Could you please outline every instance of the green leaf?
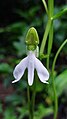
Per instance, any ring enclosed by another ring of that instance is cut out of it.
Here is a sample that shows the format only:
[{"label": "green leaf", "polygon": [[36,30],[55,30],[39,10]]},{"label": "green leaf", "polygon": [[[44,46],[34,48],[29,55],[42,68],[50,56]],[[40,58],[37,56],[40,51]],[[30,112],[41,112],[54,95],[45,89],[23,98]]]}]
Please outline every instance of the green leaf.
[{"label": "green leaf", "polygon": [[67,8],[64,9],[52,17],[52,20],[56,19],[60,17],[65,13],[67,12]]},{"label": "green leaf", "polygon": [[60,96],[63,92],[65,88],[66,90],[67,86],[67,70],[65,70],[65,71],[60,74],[60,75],[55,78],[55,83],[57,92],[57,96]]},{"label": "green leaf", "polygon": [[19,96],[20,95],[12,94],[14,95],[10,95],[5,98],[5,101],[10,103],[11,105],[15,105],[19,104],[24,101],[24,97],[22,100],[21,95]]},{"label": "green leaf", "polygon": [[35,6],[35,7],[28,9],[30,10],[25,11],[25,12],[20,9],[16,9],[15,12],[16,13],[22,17],[28,20],[32,17],[33,18],[36,14],[36,13],[39,9],[40,7],[39,6]]},{"label": "green leaf", "polygon": [[20,114],[20,115],[18,119],[23,119],[24,117],[24,116],[28,115],[29,112],[26,105],[25,107],[19,108],[17,108],[17,110]]},{"label": "green leaf", "polygon": [[[26,26],[27,25],[23,22],[17,22],[12,24],[11,24],[6,27],[2,28],[0,28],[0,33],[7,32],[15,32],[16,33],[17,32],[16,36],[19,32],[19,34],[22,33],[22,30],[23,32]],[[12,36],[13,36],[13,35],[12,34]]]},{"label": "green leaf", "polygon": [[14,109],[12,107],[8,107],[3,114],[4,114],[4,119],[17,119],[15,114],[14,113]]},{"label": "green leaf", "polygon": [[0,66],[0,73],[8,73],[12,72],[12,68],[13,67],[9,66],[9,64],[5,63],[1,63]]},{"label": "green leaf", "polygon": [[[31,87],[31,88],[34,92],[34,88],[35,90],[35,92],[39,92],[43,91],[45,84],[44,84],[41,82],[40,81],[37,75],[36,70],[35,73],[36,78],[32,86]],[[36,84],[37,84],[37,85],[36,86]],[[35,88],[35,87],[36,87],[37,88]]]},{"label": "green leaf", "polygon": [[52,113],[53,113],[53,108],[51,107],[48,108],[47,106],[47,108],[43,106],[45,105],[41,104],[38,106],[38,110],[34,113],[34,116],[35,114],[34,119],[41,119],[46,116],[47,116]]},{"label": "green leaf", "polygon": [[0,28],[0,33],[3,33],[4,32],[4,28]]},{"label": "green leaf", "polygon": [[24,37],[22,35],[20,38],[19,36],[19,41],[18,42],[14,42],[13,44],[14,46],[17,50],[18,56],[22,56],[22,55],[26,54],[26,46],[24,41]]},{"label": "green leaf", "polygon": [[[35,90],[36,92],[40,92],[43,91],[44,87],[44,83],[43,85],[40,81],[36,81],[36,85],[37,83]],[[38,80],[39,80],[39,79],[38,78]]]}]

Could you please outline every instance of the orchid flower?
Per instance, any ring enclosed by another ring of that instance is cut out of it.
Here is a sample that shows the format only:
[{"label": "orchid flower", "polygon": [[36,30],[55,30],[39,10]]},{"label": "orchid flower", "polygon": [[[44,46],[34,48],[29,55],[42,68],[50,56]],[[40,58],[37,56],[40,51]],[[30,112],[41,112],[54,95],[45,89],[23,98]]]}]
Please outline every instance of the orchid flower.
[{"label": "orchid flower", "polygon": [[34,70],[36,69],[38,76],[41,82],[45,83],[49,83],[47,81],[49,77],[49,74],[47,70],[44,66],[39,59],[37,59],[34,52],[30,51],[29,52],[29,53],[27,57],[22,60],[21,61],[15,68],[13,74],[16,80],[12,81],[12,83],[14,83],[20,80],[23,75],[26,68],[28,69],[28,84],[31,85],[33,84],[34,76]]},{"label": "orchid flower", "polygon": [[[47,80],[49,79],[49,74],[47,70],[44,66],[39,59],[38,60],[36,56],[38,55],[36,55],[37,51],[37,47],[35,50],[33,49],[34,50],[30,49],[35,47],[32,47],[31,43],[29,46],[29,42],[27,42],[29,47],[28,48],[28,56],[26,58],[22,59],[20,63],[16,66],[13,72],[13,74],[16,80],[12,81],[12,83],[14,83],[20,80],[21,78],[24,74],[26,67],[28,70],[28,84],[31,86],[33,84],[34,76],[34,70],[36,69],[38,76],[41,82],[46,83],[48,84]],[[35,29],[33,28],[28,32],[32,32],[33,31],[30,31]],[[28,37],[27,38],[29,39],[29,35],[27,35]]]}]

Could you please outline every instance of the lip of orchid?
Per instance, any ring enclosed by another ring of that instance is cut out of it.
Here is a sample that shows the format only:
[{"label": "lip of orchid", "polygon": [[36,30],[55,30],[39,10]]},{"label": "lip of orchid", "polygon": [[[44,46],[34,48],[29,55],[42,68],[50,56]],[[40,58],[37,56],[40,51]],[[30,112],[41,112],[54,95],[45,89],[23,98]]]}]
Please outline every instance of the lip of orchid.
[{"label": "lip of orchid", "polygon": [[45,67],[44,66],[39,59],[36,58],[35,52],[31,51],[29,51],[28,54],[28,56],[22,60],[21,61],[15,68],[13,72],[14,78],[17,79],[11,82],[14,83],[20,80],[24,73],[26,68],[28,69],[28,84],[31,86],[33,84],[34,78],[34,70],[36,69],[38,76],[41,82],[46,83],[48,84],[47,80],[49,79],[49,73]]}]

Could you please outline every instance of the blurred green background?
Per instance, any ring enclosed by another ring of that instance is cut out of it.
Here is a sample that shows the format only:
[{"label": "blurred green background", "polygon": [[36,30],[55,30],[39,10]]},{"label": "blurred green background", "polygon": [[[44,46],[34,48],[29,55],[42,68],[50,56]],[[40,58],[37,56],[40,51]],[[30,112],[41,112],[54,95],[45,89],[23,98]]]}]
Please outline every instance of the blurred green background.
[{"label": "blurred green background", "polygon": [[[14,80],[13,74],[12,73],[15,66],[20,60],[26,56],[25,36],[28,30],[31,26],[33,26],[37,29],[39,36],[40,40],[40,44],[41,43],[44,31],[46,26],[47,20],[47,16],[43,5],[41,0],[4,0],[0,1],[0,119],[28,119],[28,113],[27,93],[27,77],[26,72],[23,77],[18,83],[12,84],[12,80]],[[66,44],[59,56],[56,64],[55,71],[55,82],[57,93],[59,103],[58,118],[59,119],[66,119],[67,117],[67,46]],[[51,85],[47,86],[44,84],[42,84],[38,79],[37,82],[36,90],[37,94],[36,97],[35,114],[34,119],[53,119],[53,106],[54,100],[53,93]],[[51,69],[53,59],[55,55],[56,52],[62,43],[67,37],[67,14],[64,14],[61,18],[54,21],[54,35],[52,52],[50,60],[50,67]],[[55,0],[55,4],[54,13],[55,14],[62,9],[67,7],[67,2],[66,0],[60,1],[62,0]],[[43,63],[45,66],[45,59],[43,59]],[[33,89],[35,88],[31,88],[31,92]],[[44,52],[46,53],[46,49]],[[46,48],[47,50],[47,45]]]}]

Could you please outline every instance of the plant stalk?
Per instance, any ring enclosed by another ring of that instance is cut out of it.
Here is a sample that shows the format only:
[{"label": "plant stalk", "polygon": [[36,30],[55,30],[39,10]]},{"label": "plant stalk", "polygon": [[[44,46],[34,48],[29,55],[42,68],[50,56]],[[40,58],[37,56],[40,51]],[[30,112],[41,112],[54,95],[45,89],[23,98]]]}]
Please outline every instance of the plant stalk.
[{"label": "plant stalk", "polygon": [[45,0],[42,0],[43,4],[47,14],[48,16],[48,10],[47,5]]},{"label": "plant stalk", "polygon": [[48,53],[47,62],[47,68],[49,71],[49,61],[52,48],[53,40],[53,21],[51,19],[53,15],[54,11],[54,0],[48,0],[48,11],[49,15],[48,16],[51,21],[51,25],[49,33],[48,46],[47,55]]},{"label": "plant stalk", "polygon": [[36,83],[35,85],[36,81],[34,84],[34,87],[32,93],[32,97],[30,97],[30,89],[29,85],[27,89],[28,97],[28,101],[29,113],[29,119],[33,119],[34,117],[34,112],[35,100],[36,93],[35,89],[36,87]]},{"label": "plant stalk", "polygon": [[57,58],[62,49],[67,42],[67,38],[60,47],[57,52],[53,61],[52,70],[52,80],[54,93],[55,102],[55,106],[54,115],[54,119],[58,118],[57,117],[58,107],[58,101],[56,91],[54,80],[54,74],[53,76],[54,72],[55,66]]},{"label": "plant stalk", "polygon": [[46,28],[44,34],[43,38],[40,49],[40,55],[43,54],[45,47],[47,39],[49,32],[51,24],[51,20],[48,20]]}]

